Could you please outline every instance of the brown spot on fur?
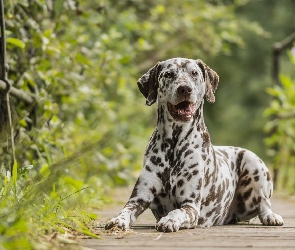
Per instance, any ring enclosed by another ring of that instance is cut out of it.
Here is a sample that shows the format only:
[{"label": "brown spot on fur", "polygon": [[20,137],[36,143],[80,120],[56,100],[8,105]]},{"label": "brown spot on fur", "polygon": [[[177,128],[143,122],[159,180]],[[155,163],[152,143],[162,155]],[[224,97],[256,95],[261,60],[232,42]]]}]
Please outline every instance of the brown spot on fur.
[{"label": "brown spot on fur", "polygon": [[198,221],[198,225],[200,225],[204,224],[205,221],[203,217],[199,217]]},{"label": "brown spot on fur", "polygon": [[238,177],[241,179],[249,174],[249,171],[247,169],[242,173],[243,174]]},{"label": "brown spot on fur", "polygon": [[250,188],[250,189],[246,191],[243,195],[243,199],[246,200],[248,200],[251,195],[251,194],[253,190],[253,188]]},{"label": "brown spot on fur", "polygon": [[196,188],[198,190],[200,190],[202,186],[202,178],[200,178],[198,184]]},{"label": "brown spot on fur", "polygon": [[241,194],[238,194],[237,199],[237,211],[239,214],[243,214],[246,210],[245,205],[243,198]]},{"label": "brown spot on fur", "polygon": [[242,150],[242,151],[238,153],[237,160],[236,161],[236,165],[238,172],[242,171],[240,169],[243,158],[245,151],[246,150]]},{"label": "brown spot on fur", "polygon": [[219,153],[220,151],[228,160],[229,157],[226,151],[219,149]]},{"label": "brown spot on fur", "polygon": [[210,137],[208,132],[206,132],[208,131],[204,132],[201,134],[203,141],[202,147],[205,148],[209,146],[210,144]]},{"label": "brown spot on fur", "polygon": [[267,181],[270,181],[271,179],[270,173],[268,172],[266,173],[267,177]]},{"label": "brown spot on fur", "polygon": [[202,158],[205,162],[206,158],[206,155],[204,154],[202,154]]},{"label": "brown spot on fur", "polygon": [[257,208],[253,210],[252,210],[248,212],[247,211],[247,216],[256,216],[254,215],[258,213],[258,208]]},{"label": "brown spot on fur", "polygon": [[249,178],[244,180],[240,183],[240,186],[248,186],[251,182],[251,180],[253,179]]}]

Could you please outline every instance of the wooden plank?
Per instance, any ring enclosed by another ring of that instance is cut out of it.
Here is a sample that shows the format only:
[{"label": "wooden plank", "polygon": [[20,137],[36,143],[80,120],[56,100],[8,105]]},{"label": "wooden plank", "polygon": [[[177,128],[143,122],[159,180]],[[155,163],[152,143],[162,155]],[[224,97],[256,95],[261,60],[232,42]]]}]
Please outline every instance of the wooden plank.
[{"label": "wooden plank", "polygon": [[[208,250],[213,249],[269,249],[273,250],[278,249],[295,249],[295,203],[289,200],[279,197],[274,197],[272,200],[273,211],[283,216],[285,223],[283,227],[263,226],[258,219],[253,220],[250,224],[245,224],[218,226],[207,228],[185,229],[175,233],[165,233],[157,232],[154,227],[155,220],[151,212],[147,210],[139,218],[137,222],[130,232],[123,234],[111,235],[105,234],[102,240],[92,239],[85,239],[80,241],[82,246],[92,249],[108,250],[111,249],[115,250],[144,249],[162,250],[175,249],[204,249]],[[108,219],[118,214],[124,203],[121,199],[128,198],[130,192],[120,192],[120,197],[118,197],[118,203],[97,213],[101,217],[103,224]]]}]

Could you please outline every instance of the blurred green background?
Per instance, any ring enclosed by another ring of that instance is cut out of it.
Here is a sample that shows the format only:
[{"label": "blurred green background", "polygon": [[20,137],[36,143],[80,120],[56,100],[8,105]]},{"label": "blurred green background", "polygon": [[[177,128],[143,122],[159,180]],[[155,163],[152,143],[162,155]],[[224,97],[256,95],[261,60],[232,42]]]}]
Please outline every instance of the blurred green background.
[{"label": "blurred green background", "polygon": [[175,57],[200,58],[220,75],[220,81],[214,104],[205,103],[205,119],[214,145],[231,145],[248,148],[256,153],[272,168],[280,169],[277,188],[294,195],[295,133],[294,111],[295,101],[295,51],[290,48],[281,55],[281,84],[275,87],[271,76],[273,42],[280,41],[295,31],[295,0],[197,0],[193,1],[159,0],[86,1],[82,0],[5,0],[5,18],[6,22],[8,77],[14,87],[34,96],[37,105],[28,104],[17,98],[11,97],[16,145],[16,163],[13,169],[13,177],[8,171],[11,161],[9,140],[3,129],[1,139],[1,167],[0,241],[4,247],[14,249],[33,248],[42,245],[51,249],[60,245],[48,240],[48,235],[58,232],[62,234],[68,229],[95,237],[91,224],[98,218],[92,211],[111,201],[107,192],[120,185],[133,185],[140,170],[146,145],[156,123],[156,107],[147,107],[136,85],[137,79],[159,61]]}]

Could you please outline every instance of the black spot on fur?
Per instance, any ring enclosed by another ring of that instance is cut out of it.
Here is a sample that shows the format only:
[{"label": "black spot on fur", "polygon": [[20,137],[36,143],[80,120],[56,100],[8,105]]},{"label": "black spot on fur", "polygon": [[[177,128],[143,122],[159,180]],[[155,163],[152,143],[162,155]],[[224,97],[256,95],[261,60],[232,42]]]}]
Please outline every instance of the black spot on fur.
[{"label": "black spot on fur", "polygon": [[197,197],[196,196],[196,194],[195,193],[191,193],[190,197],[193,198]]},{"label": "black spot on fur", "polygon": [[200,172],[199,171],[195,169],[194,171],[193,169],[192,175],[196,175]]},{"label": "black spot on fur", "polygon": [[176,190],[176,185],[175,185],[172,190],[172,194],[175,198]]},{"label": "black spot on fur", "polygon": [[161,163],[161,158],[160,157],[152,156],[151,155],[150,161],[156,166]]},{"label": "black spot on fur", "polygon": [[150,190],[154,196],[156,193],[156,189],[157,188],[154,187],[150,188]]},{"label": "black spot on fur", "polygon": [[157,207],[157,211],[158,210],[160,214],[164,214],[164,209],[162,205],[158,205]]},{"label": "black spot on fur", "polygon": [[182,187],[184,183],[184,181],[182,179],[177,182],[177,187]]},{"label": "black spot on fur", "polygon": [[167,197],[167,193],[160,193],[159,196],[161,196],[163,198]]},{"label": "black spot on fur", "polygon": [[134,187],[130,198],[136,197],[137,196],[137,192],[138,186],[140,182],[139,178],[138,178],[136,183]]},{"label": "black spot on fur", "polygon": [[186,151],[190,144],[188,143],[187,143],[177,151],[176,158],[179,158],[177,159],[181,158],[181,157],[185,151]]},{"label": "black spot on fur", "polygon": [[155,197],[153,201],[153,203],[157,204],[156,205],[160,204],[160,201],[158,197]]},{"label": "black spot on fur", "polygon": [[146,164],[145,169],[150,172],[152,171],[150,167],[147,165]]},{"label": "black spot on fur", "polygon": [[184,204],[188,203],[192,203],[194,202],[190,199],[186,199],[181,203]]},{"label": "black spot on fur", "polygon": [[253,197],[252,202],[254,205],[258,205],[258,201],[257,201],[256,197]]},{"label": "black spot on fur", "polygon": [[188,174],[187,181],[190,181],[192,177],[191,173],[189,176]]},{"label": "black spot on fur", "polygon": [[198,163],[194,164],[192,164],[192,165],[188,167],[190,169],[195,167],[198,166]]}]

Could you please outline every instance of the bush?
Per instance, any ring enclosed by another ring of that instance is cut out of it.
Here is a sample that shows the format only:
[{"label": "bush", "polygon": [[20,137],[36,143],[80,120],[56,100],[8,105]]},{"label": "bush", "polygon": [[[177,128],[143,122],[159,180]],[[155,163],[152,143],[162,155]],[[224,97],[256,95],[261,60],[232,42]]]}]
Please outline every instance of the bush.
[{"label": "bush", "polygon": [[[269,149],[268,154],[274,158],[274,162],[273,167],[276,173],[279,177],[276,184],[278,189],[284,189],[289,191],[289,193],[294,194],[295,190],[295,182],[294,178],[295,172],[295,115],[294,109],[295,103],[295,80],[285,75],[281,75],[280,78],[281,86],[277,86],[267,89],[268,94],[273,98],[269,106],[265,111],[265,115],[271,120],[265,125],[265,130],[269,135],[265,142]],[[295,56],[290,54],[290,58],[295,66]]]}]

